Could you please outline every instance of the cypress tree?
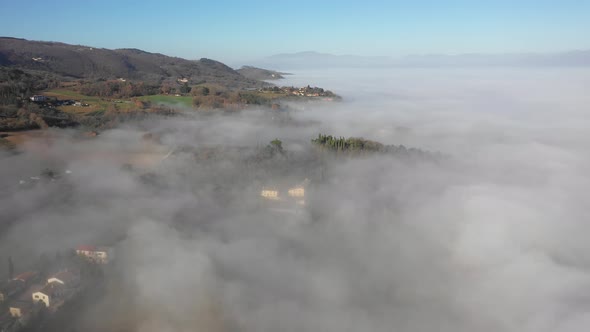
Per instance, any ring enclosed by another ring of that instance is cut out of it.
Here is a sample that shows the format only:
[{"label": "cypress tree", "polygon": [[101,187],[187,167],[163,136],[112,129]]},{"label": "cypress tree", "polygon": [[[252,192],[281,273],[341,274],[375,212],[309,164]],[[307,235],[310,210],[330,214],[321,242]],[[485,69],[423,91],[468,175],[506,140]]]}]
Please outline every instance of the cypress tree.
[{"label": "cypress tree", "polygon": [[14,265],[11,256],[9,256],[8,259],[8,279],[11,280],[13,279],[14,275]]}]

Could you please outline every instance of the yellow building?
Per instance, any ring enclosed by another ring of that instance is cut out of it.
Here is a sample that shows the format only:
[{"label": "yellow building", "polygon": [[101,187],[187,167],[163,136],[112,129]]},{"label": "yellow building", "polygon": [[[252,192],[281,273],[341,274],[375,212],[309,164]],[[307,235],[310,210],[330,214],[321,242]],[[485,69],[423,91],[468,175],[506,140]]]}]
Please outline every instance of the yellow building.
[{"label": "yellow building", "polygon": [[305,190],[302,186],[299,186],[291,188],[288,190],[288,194],[290,197],[294,197],[301,198],[305,196]]},{"label": "yellow building", "polygon": [[27,301],[15,301],[10,305],[9,310],[10,313],[12,317],[16,317],[18,318],[22,317],[31,311],[32,305],[32,303]]},{"label": "yellow building", "polygon": [[279,198],[278,191],[273,189],[263,189],[261,192],[261,196],[267,199],[278,200]]}]

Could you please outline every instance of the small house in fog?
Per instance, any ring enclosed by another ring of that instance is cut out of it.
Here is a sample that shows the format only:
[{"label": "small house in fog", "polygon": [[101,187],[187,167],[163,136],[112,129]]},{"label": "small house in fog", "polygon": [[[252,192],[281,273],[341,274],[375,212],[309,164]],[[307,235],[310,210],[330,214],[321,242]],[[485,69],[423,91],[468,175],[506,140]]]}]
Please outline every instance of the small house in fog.
[{"label": "small house in fog", "polygon": [[24,301],[18,300],[20,301],[15,301],[11,303],[9,307],[9,311],[12,317],[19,318],[21,318],[25,316],[30,313],[33,307],[33,303],[30,301]]},{"label": "small house in fog", "polygon": [[278,190],[274,189],[267,188],[263,188],[261,192],[261,196],[266,199],[276,200],[279,199],[278,192]]},{"label": "small house in fog", "polygon": [[295,200],[296,203],[300,205],[305,205],[305,188],[301,185],[299,186],[293,187],[288,189],[288,196]]},{"label": "small house in fog", "polygon": [[89,260],[92,262],[100,264],[106,264],[113,260],[114,252],[112,248],[106,247],[82,246],[78,246],[76,249],[76,254]]},{"label": "small house in fog", "polygon": [[301,198],[305,196],[305,189],[302,187],[304,186],[298,186],[288,189],[288,195],[291,197],[296,197]]},{"label": "small house in fog", "polygon": [[62,284],[55,282],[46,284],[43,288],[36,292],[32,293],[32,299],[34,303],[43,303],[46,307],[50,307],[53,304],[58,300],[63,297],[64,293],[64,287]]}]

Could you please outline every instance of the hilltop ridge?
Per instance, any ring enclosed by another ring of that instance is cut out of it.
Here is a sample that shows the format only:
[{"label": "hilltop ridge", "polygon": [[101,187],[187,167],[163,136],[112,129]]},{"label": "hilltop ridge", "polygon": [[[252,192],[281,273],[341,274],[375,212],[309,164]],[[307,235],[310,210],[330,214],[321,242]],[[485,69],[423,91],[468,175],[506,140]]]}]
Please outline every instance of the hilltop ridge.
[{"label": "hilltop ridge", "polygon": [[59,42],[33,41],[10,37],[0,37],[0,66],[46,72],[76,79],[115,79],[119,78],[157,83],[167,79],[174,79],[181,78],[193,83],[200,83],[204,82],[218,84],[232,88],[257,87],[265,84],[260,81],[246,77],[223,63],[210,59],[191,60],[154,53],[132,48],[113,49],[97,48],[91,46],[73,45]]}]

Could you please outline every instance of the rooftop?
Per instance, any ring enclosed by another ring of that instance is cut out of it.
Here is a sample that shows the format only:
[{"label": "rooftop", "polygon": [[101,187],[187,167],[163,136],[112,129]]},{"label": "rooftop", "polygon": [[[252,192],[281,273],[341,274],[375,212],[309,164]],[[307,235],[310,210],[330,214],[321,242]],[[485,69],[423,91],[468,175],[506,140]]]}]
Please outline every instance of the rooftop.
[{"label": "rooftop", "polygon": [[29,272],[25,272],[18,275],[13,278],[15,280],[20,280],[26,282],[30,281],[30,280],[38,275],[38,272],[34,271],[27,271]]},{"label": "rooftop", "polygon": [[79,277],[79,271],[75,270],[64,270],[66,271],[61,271],[55,274],[48,278],[49,279],[54,278],[59,280],[66,284]]},{"label": "rooftop", "polygon": [[22,288],[24,286],[22,281],[20,280],[12,279],[14,280],[11,280],[1,286],[0,287],[0,292],[7,293],[12,293],[14,290]]},{"label": "rooftop", "polygon": [[83,251],[99,251],[104,252],[108,251],[109,247],[99,246],[81,245],[77,247],[76,246],[76,250]]},{"label": "rooftop", "polygon": [[48,296],[51,296],[56,292],[62,289],[63,286],[59,285],[61,284],[52,283],[50,283],[46,285],[40,290],[38,292],[42,293]]}]

